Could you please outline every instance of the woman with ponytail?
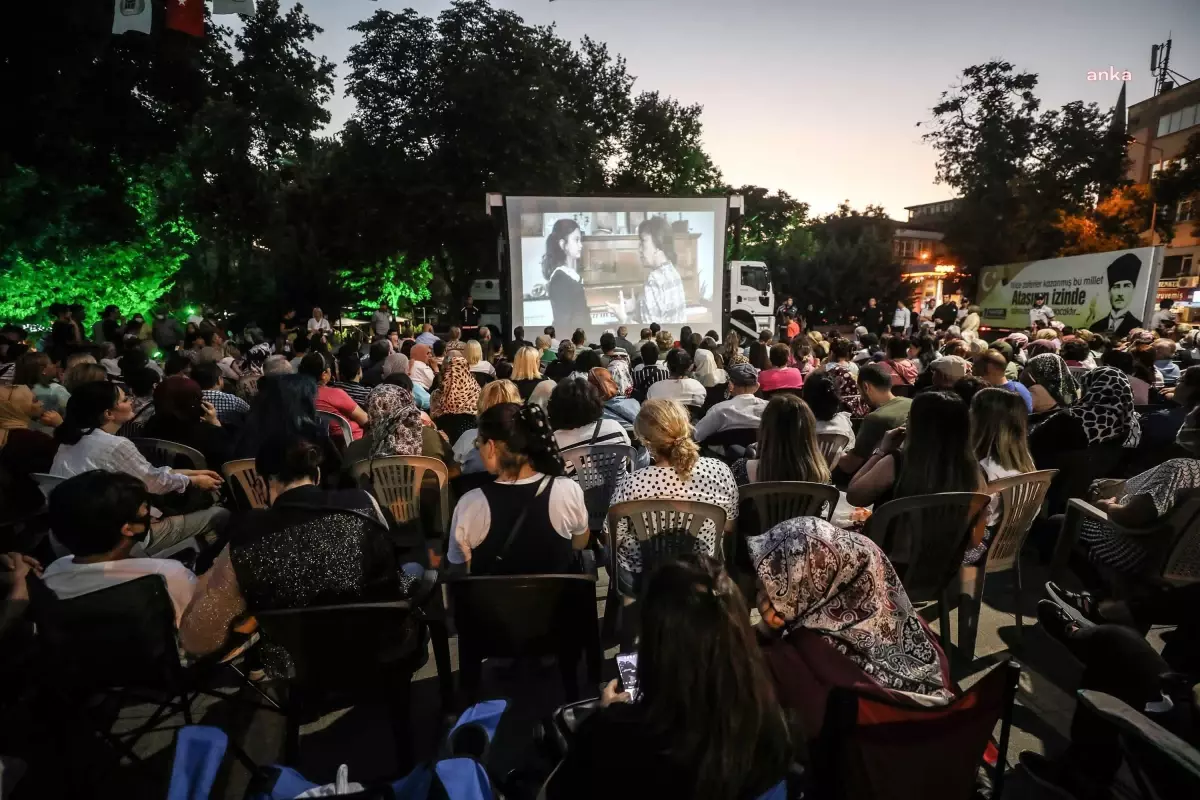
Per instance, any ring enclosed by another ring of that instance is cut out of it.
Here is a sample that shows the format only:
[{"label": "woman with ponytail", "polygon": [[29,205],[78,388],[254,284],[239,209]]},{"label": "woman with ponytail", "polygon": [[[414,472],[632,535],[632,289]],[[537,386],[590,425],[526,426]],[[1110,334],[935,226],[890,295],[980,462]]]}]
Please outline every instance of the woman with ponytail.
[{"label": "woman with ponytail", "polygon": [[474,575],[564,573],[572,570],[574,549],[582,549],[588,542],[588,515],[582,491],[577,483],[563,476],[564,468],[549,422],[540,406],[502,403],[486,409],[478,419],[476,446],[484,466],[496,481],[465,493],[455,507],[451,526],[452,534],[448,555],[451,564],[465,564]]},{"label": "woman with ponytail", "polygon": [[[738,488],[729,466],[716,459],[699,457],[699,447],[694,440],[688,412],[676,400],[652,399],[642,405],[635,423],[635,432],[648,449],[652,462],[650,467],[621,477],[610,503],[643,500],[699,501],[721,506],[727,513],[726,532],[731,531],[738,514]],[[641,552],[637,541],[623,519],[617,529],[618,562],[622,584],[632,590],[636,588],[635,579],[642,571]],[[698,549],[709,555],[716,555],[717,533],[709,521],[700,531]]]}]

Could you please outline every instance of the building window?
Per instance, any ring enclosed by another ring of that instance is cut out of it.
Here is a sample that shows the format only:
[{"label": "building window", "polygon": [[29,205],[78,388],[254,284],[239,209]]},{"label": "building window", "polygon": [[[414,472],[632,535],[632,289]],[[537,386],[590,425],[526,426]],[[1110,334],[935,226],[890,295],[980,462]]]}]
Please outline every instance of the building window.
[{"label": "building window", "polygon": [[1200,122],[1200,104],[1196,104],[1159,117],[1157,136],[1162,137],[1191,127]]},{"label": "building window", "polygon": [[1180,201],[1177,207],[1176,218],[1176,222],[1190,222],[1197,219],[1200,214],[1200,198],[1192,197],[1187,199]]},{"label": "building window", "polygon": [[915,258],[917,255],[917,241],[909,239],[896,239],[894,250],[896,256],[902,258]]}]

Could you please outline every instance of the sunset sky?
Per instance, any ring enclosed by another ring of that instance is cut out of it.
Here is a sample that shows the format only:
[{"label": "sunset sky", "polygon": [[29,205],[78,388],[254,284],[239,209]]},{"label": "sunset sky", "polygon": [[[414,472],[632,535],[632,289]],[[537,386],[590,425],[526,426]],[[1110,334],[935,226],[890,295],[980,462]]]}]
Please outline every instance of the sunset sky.
[{"label": "sunset sky", "polygon": [[[1129,104],[1148,97],[1154,88],[1149,66],[1150,46],[1174,34],[1172,66],[1190,79],[1200,79],[1200,0],[841,0],[837,2],[810,0],[555,0],[495,0],[533,24],[556,24],[561,36],[574,41],[586,35],[608,43],[611,51],[625,56],[637,90],[656,89],[686,102],[703,104],[704,144],[730,184],[751,183],[787,191],[825,213],[845,198],[857,207],[879,202],[896,218],[905,219],[904,206],[945,199],[951,192],[934,183],[934,151],[921,142],[919,123],[964,67],[998,57],[1041,76],[1037,92],[1045,109],[1078,99],[1113,106],[1121,83],[1087,80],[1088,71],[1130,70]],[[315,48],[339,65],[333,127],[337,129],[354,108],[342,94],[343,61],[356,36],[346,28],[380,8],[398,11],[409,6],[433,16],[449,4],[432,0],[309,0],[304,7],[324,30]]]}]

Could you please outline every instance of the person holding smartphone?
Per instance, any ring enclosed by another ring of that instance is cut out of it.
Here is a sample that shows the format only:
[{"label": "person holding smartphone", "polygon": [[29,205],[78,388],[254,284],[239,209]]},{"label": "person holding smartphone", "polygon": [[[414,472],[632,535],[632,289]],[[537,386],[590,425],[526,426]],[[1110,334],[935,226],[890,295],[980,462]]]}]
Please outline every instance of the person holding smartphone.
[{"label": "person holding smartphone", "polygon": [[642,600],[642,629],[636,669],[638,698],[619,690],[615,679],[603,689],[601,708],[584,720],[577,730],[566,755],[542,791],[547,800],[625,797],[757,797],[784,781],[793,758],[789,729],[780,710],[740,591],[714,558],[690,553],[655,570]]}]

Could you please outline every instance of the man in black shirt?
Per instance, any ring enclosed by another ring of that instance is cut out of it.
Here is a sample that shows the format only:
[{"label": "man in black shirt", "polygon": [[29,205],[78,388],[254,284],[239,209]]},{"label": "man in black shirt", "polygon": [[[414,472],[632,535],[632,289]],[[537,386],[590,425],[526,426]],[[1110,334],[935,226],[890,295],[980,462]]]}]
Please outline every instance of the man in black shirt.
[{"label": "man in black shirt", "polygon": [[882,330],[883,311],[876,306],[877,301],[875,297],[869,298],[867,306],[862,309],[859,313],[860,324],[865,327],[871,333],[880,334]]},{"label": "man in black shirt", "polygon": [[460,310],[461,328],[464,340],[477,338],[479,332],[480,316],[480,310],[473,305],[473,296],[467,295],[465,306]]},{"label": "man in black shirt", "polygon": [[936,323],[938,330],[944,330],[955,323],[957,319],[958,306],[951,300],[949,300],[940,305],[934,310],[932,315]]},{"label": "man in black shirt", "polygon": [[504,350],[507,360],[511,362],[514,361],[516,352],[522,347],[527,346],[532,346],[530,342],[524,340],[524,328],[519,326],[513,330],[513,340],[505,344]]},{"label": "man in black shirt", "polygon": [[784,301],[776,310],[776,318],[777,326],[779,330],[778,337],[781,342],[787,339],[787,330],[789,322],[796,317],[797,312],[793,305],[793,297],[787,296]]}]

